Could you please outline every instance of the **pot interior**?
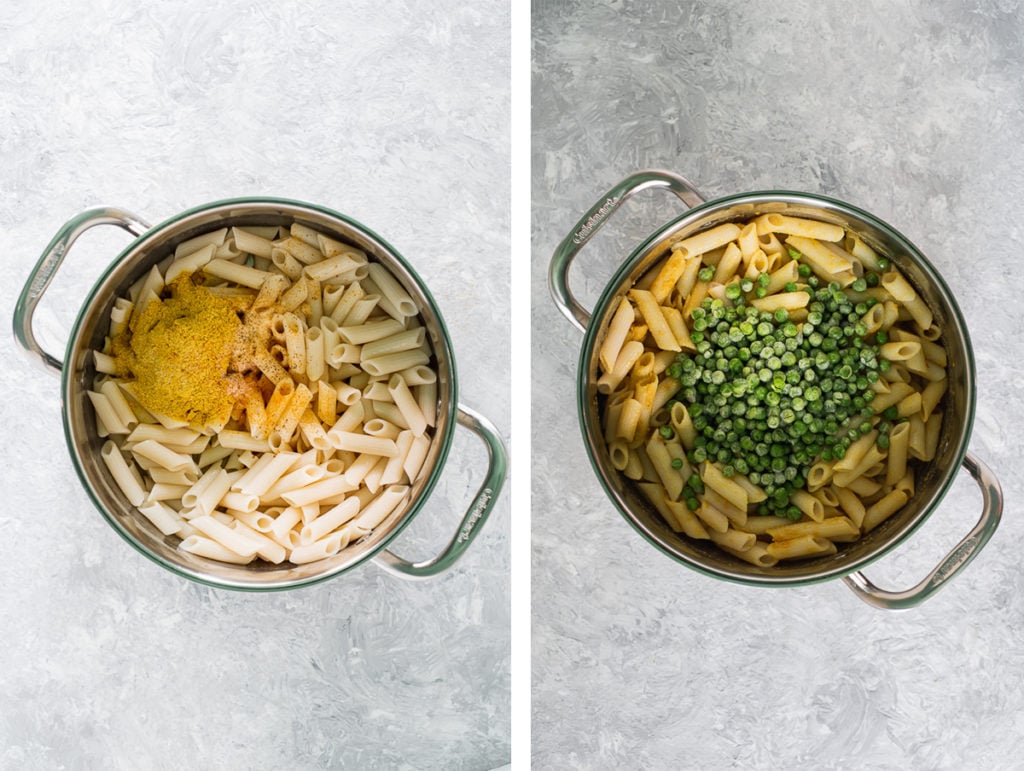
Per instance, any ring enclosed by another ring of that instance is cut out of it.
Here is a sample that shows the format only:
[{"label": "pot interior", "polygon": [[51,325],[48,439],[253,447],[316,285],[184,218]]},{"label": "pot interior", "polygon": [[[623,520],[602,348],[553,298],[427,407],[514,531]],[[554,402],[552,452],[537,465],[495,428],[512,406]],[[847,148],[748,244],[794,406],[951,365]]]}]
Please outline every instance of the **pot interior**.
[{"label": "pot interior", "polygon": [[[770,585],[791,585],[835,578],[860,569],[895,546],[918,527],[944,496],[965,456],[973,421],[975,393],[974,358],[964,320],[946,284],[920,251],[897,231],[868,213],[837,201],[802,193],[765,192],[745,194],[708,202],[676,219],[648,238],[620,268],[597,304],[584,341],[579,368],[578,394],[582,428],[592,463],[604,487],[625,518],[655,546],[669,556],[701,572],[737,582]],[[596,389],[599,347],[619,301],[640,277],[667,255],[671,243],[726,222],[736,222],[773,212],[837,224],[860,236],[865,242],[889,258],[926,301],[943,333],[940,341],[947,347],[949,387],[943,398],[943,420],[936,457],[930,462],[910,461],[915,470],[916,493],[902,510],[856,541],[842,546],[835,555],[805,560],[783,561],[770,568],[753,566],[728,554],[709,541],[694,540],[672,530],[632,482],[612,467],[600,422],[603,400]]]},{"label": "pot interior", "polygon": [[[65,433],[77,472],[93,501],[111,525],[134,547],[166,568],[201,583],[235,589],[263,590],[291,588],[330,578],[362,562],[381,549],[404,528],[420,508],[436,482],[451,443],[457,401],[455,371],[447,329],[432,297],[413,270],[392,247],[364,227],[336,212],[303,203],[273,199],[236,199],[207,205],[183,213],[147,231],[118,256],[88,295],[69,339],[62,382]],[[421,473],[411,488],[410,503],[398,509],[368,535],[332,557],[299,566],[286,562],[276,565],[259,560],[243,567],[196,556],[177,548],[178,536],[165,536],[127,502],[99,456],[103,440],[97,436],[94,412],[86,393],[96,376],[90,351],[103,346],[113,304],[143,274],[172,255],[178,243],[221,227],[284,226],[303,224],[341,242],[356,246],[388,269],[416,302],[433,351],[432,367],[437,371],[438,409],[434,437]]]}]

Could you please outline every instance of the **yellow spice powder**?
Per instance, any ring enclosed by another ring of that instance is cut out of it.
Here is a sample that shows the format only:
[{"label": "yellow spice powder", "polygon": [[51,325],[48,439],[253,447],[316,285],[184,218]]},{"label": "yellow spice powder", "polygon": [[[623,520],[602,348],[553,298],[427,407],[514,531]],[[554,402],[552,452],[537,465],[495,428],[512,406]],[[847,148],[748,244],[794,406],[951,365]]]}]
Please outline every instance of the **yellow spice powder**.
[{"label": "yellow spice powder", "polygon": [[145,408],[173,419],[185,421],[195,427],[224,424],[230,415],[237,396],[229,392],[232,380],[227,376],[233,350],[242,326],[241,316],[251,303],[251,297],[218,295],[193,282],[190,274],[182,274],[169,285],[170,297],[150,300],[139,313],[134,314],[127,328],[112,341],[119,374],[132,379],[132,392]]}]

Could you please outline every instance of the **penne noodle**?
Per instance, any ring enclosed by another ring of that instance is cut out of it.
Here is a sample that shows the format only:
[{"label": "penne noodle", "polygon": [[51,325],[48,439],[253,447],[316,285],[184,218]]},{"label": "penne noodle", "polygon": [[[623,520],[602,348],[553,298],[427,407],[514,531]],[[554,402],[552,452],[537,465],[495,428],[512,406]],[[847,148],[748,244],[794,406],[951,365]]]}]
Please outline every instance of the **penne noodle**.
[{"label": "penne noodle", "polygon": [[809,303],[810,297],[806,292],[783,292],[776,294],[767,296],[763,298],[756,298],[749,303],[759,311],[768,312],[773,312],[780,309],[793,310],[806,307]]},{"label": "penne noodle", "polygon": [[723,533],[713,529],[708,531],[709,538],[720,546],[724,547],[732,551],[741,552],[746,551],[753,547],[757,541],[757,537],[753,534],[730,528]]},{"label": "penne noodle", "polygon": [[625,379],[644,352],[644,345],[637,341],[629,341],[623,345],[612,369],[606,372],[598,379],[597,387],[598,393],[611,393]]},{"label": "penne noodle", "polygon": [[370,359],[380,356],[419,348],[425,343],[425,329],[421,327],[414,327],[379,339],[371,341],[363,345],[360,350],[360,359]]},{"label": "penne noodle", "polygon": [[735,275],[743,256],[740,248],[733,243],[730,243],[723,254],[717,265],[712,280],[714,283],[725,284]]},{"label": "penne noodle", "polygon": [[672,249],[681,253],[685,257],[702,254],[729,243],[739,235],[740,228],[733,223],[725,223],[684,239],[673,244]]},{"label": "penne noodle", "polygon": [[833,542],[827,539],[811,535],[806,535],[788,540],[780,541],[774,541],[766,546],[767,554],[779,560],[816,557],[829,555],[837,553],[837,548]]},{"label": "penne noodle", "polygon": [[637,308],[647,325],[650,333],[662,350],[679,351],[681,348],[665,318],[660,306],[652,293],[644,290],[630,290],[629,296],[636,304]]},{"label": "penne noodle", "polygon": [[142,505],[146,496],[146,491],[140,481],[133,473],[124,457],[113,441],[107,440],[101,448],[101,457],[111,474],[115,482],[130,504],[134,506]]},{"label": "penne noodle", "polygon": [[806,536],[835,540],[841,538],[857,538],[860,534],[860,530],[850,518],[843,516],[825,518],[817,521],[792,523],[768,529],[767,533],[776,541],[784,541]]},{"label": "penne noodle", "polygon": [[184,523],[175,510],[168,505],[160,501],[153,501],[138,507],[139,511],[164,535],[176,535],[182,531]]},{"label": "penne noodle", "polygon": [[721,548],[742,560],[758,567],[774,567],[778,562],[778,558],[768,553],[766,546],[756,541],[750,548],[740,551],[732,549],[727,545],[720,544]]},{"label": "penne noodle", "polygon": [[787,235],[832,242],[842,241],[846,234],[845,229],[841,226],[819,221],[773,213],[762,215],[754,220],[758,234],[779,233]]},{"label": "penne noodle", "polygon": [[188,536],[181,541],[179,548],[186,552],[221,562],[240,564],[247,564],[255,559],[255,551],[247,556],[239,554],[229,549],[212,539],[198,534]]},{"label": "penne noodle", "polygon": [[344,498],[344,500],[307,524],[302,528],[301,535],[303,543],[310,543],[319,540],[330,533],[336,530],[357,516],[361,508],[359,499],[354,497]]},{"label": "penne noodle", "polygon": [[114,380],[107,380],[100,385],[98,390],[109,402],[111,408],[117,416],[121,424],[130,430],[140,421],[128,401],[122,388]]},{"label": "penne noodle", "polygon": [[152,439],[148,439],[133,445],[131,450],[133,454],[150,460],[171,471],[188,470],[197,473],[198,469],[193,459],[186,455],[172,451],[162,444]]},{"label": "penne noodle", "polygon": [[237,227],[231,227],[231,236],[237,248],[242,252],[267,259],[270,259],[273,246],[272,241],[262,236],[250,229],[245,229]]},{"label": "penne noodle", "polygon": [[129,434],[129,428],[124,424],[106,395],[100,392],[86,391],[87,395],[93,407],[97,421],[97,431],[99,436],[105,437],[111,434]]},{"label": "penne noodle", "polygon": [[311,382],[320,381],[326,372],[325,355],[323,332],[319,326],[315,326],[305,329],[305,335],[304,346],[306,359],[305,361],[306,375]]},{"label": "penne noodle", "polygon": [[678,500],[682,492],[684,480],[679,471],[672,467],[672,457],[659,434],[653,433],[644,448],[648,458],[655,470],[661,483],[666,490],[667,498],[671,500]]},{"label": "penne noodle", "polygon": [[383,355],[370,359],[363,358],[360,365],[370,376],[384,376],[412,367],[429,364],[430,357],[422,349],[416,349]]},{"label": "penne noodle", "polygon": [[799,252],[801,261],[810,267],[813,272],[821,279],[830,282],[834,281],[845,287],[852,283],[856,278],[851,261],[838,254],[817,239],[794,235],[786,237],[786,244]]},{"label": "penne noodle", "polygon": [[711,530],[720,533],[725,533],[729,528],[729,520],[727,516],[706,501],[702,501],[695,514],[707,529],[710,537]]},{"label": "penne noodle", "polygon": [[202,266],[202,271],[211,276],[233,282],[242,286],[259,289],[263,282],[272,275],[268,272],[220,258],[215,258],[210,260]]},{"label": "penne noodle", "polygon": [[241,557],[253,558],[261,546],[244,533],[240,533],[225,525],[210,515],[204,515],[190,519],[190,524],[201,533],[230,551]]},{"label": "penne noodle", "polygon": [[[257,545],[256,555],[267,562],[274,564],[279,564],[284,561],[287,556],[288,552],[284,547],[246,523],[236,514],[235,521],[231,527],[235,531]],[[258,517],[252,521],[260,521]]]},{"label": "penne noodle", "polygon": [[342,253],[312,264],[307,264],[303,271],[307,276],[321,282],[329,281],[350,271],[360,265],[348,253]]},{"label": "penne noodle", "polygon": [[198,250],[208,245],[213,245],[215,248],[223,244],[228,232],[228,228],[223,228],[199,235],[178,244],[175,249],[174,258],[179,259],[193,253]]},{"label": "penne noodle", "polygon": [[395,374],[388,380],[387,390],[404,418],[406,424],[414,436],[419,436],[424,434],[428,427],[427,420],[418,402],[412,393],[404,379],[400,374]]},{"label": "penne noodle", "polygon": [[700,475],[704,484],[716,491],[724,498],[738,508],[746,510],[749,501],[746,489],[731,479],[724,476],[718,466],[709,462],[701,464]]},{"label": "penne noodle", "polygon": [[353,522],[353,526],[358,529],[369,531],[376,527],[401,506],[404,501],[408,498],[409,488],[403,485],[393,485],[387,488],[362,509],[361,513]]},{"label": "penne noodle", "polygon": [[369,277],[388,301],[402,317],[412,317],[418,313],[418,308],[408,293],[400,284],[396,278],[379,263],[372,263],[368,265]]},{"label": "penne noodle", "polygon": [[867,508],[861,527],[866,534],[890,517],[905,504],[908,498],[906,493],[901,490],[893,490]]},{"label": "penne noodle", "polygon": [[337,450],[346,450],[363,454],[390,457],[397,454],[397,448],[393,440],[385,438],[379,438],[351,432],[333,431],[329,435],[330,442]]},{"label": "penne noodle", "polygon": [[414,437],[407,456],[403,466],[407,477],[411,483],[417,479],[420,471],[425,463],[430,446],[429,439],[425,436]]}]

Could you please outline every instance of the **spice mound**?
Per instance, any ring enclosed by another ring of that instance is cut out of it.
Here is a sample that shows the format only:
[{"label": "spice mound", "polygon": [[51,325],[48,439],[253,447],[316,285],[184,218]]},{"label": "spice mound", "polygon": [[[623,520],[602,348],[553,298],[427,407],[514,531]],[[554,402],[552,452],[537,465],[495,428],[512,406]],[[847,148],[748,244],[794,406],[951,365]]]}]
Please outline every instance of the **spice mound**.
[{"label": "spice mound", "polygon": [[144,308],[132,314],[131,322],[112,342],[119,375],[132,379],[131,392],[146,409],[173,420],[183,421],[194,427],[222,425],[228,421],[236,399],[228,371],[236,341],[243,328],[242,317],[252,302],[252,295],[222,295],[194,283],[191,274],[182,274],[166,287],[167,297],[151,298]]}]

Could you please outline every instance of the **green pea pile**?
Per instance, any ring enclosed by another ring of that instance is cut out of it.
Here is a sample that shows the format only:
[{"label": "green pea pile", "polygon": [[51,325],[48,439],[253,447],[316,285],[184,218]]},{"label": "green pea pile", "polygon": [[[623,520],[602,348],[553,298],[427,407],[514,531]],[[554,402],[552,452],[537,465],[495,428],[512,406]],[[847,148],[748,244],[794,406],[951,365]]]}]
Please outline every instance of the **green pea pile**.
[{"label": "green pea pile", "polygon": [[[861,319],[877,301],[854,302],[836,282],[825,285],[802,263],[798,270],[801,282],[786,285],[786,292],[805,291],[810,295],[805,322],[798,326],[783,308],[769,314],[747,304],[747,298],[764,296],[769,274],[744,279],[725,288],[728,301],[707,298],[692,313],[692,337],[697,353],[680,353],[665,372],[682,384],[674,398],[686,406],[698,436],[688,456],[691,463],[718,462],[725,476],[744,474],[768,494],[757,513],[800,519],[801,511],[789,501],[793,491],[803,488],[813,462],[842,458],[852,442],[875,428],[872,385],[890,364],[879,356],[879,346],[888,339],[883,331],[869,336]],[[702,483],[695,473],[684,490],[686,504],[696,510]],[[850,285],[856,293],[878,284],[879,276],[872,272]],[[880,446],[888,441],[888,422],[878,423]]]}]

